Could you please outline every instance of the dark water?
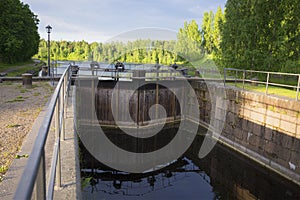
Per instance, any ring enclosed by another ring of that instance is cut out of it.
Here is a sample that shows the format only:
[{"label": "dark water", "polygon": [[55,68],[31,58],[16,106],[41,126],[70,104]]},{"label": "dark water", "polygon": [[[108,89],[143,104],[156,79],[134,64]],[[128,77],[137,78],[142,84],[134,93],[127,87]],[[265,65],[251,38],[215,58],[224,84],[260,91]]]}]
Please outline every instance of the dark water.
[{"label": "dark water", "polygon": [[[197,136],[189,149],[178,159],[167,166],[157,171],[147,173],[139,174],[126,173],[114,170],[97,161],[81,146],[81,169],[83,186],[83,199],[131,199],[186,199],[190,200],[195,199],[268,199],[300,199],[300,187],[284,179],[278,175],[266,169],[243,156],[219,144],[216,145],[209,155],[202,159],[198,159],[198,153],[203,140],[203,136]],[[167,129],[166,134],[171,131]]]}]

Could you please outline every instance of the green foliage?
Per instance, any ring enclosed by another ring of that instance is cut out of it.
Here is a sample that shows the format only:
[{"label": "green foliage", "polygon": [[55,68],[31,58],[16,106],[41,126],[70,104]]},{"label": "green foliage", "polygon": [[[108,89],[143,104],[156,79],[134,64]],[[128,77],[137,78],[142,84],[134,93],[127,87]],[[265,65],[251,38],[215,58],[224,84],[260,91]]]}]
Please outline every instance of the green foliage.
[{"label": "green foliage", "polygon": [[[170,64],[176,62],[178,58],[175,52],[175,41],[152,41],[149,39],[147,40],[142,40],[130,41],[127,43],[118,42],[104,43],[100,43],[94,42],[90,44],[84,41],[75,42],[65,41],[51,41],[51,60],[66,60],[85,61],[112,62],[118,60],[123,62],[136,63],[153,63]],[[39,46],[39,52],[33,57],[43,60],[47,60],[47,40],[41,39]]]},{"label": "green foliage", "polygon": [[214,29],[213,23],[214,19],[214,15],[212,11],[208,12],[205,12],[204,15],[202,23],[202,27],[203,41],[203,46],[206,51],[208,54],[212,53],[213,49],[214,42],[213,39],[213,27]]},{"label": "green foliage", "polygon": [[15,157],[16,159],[27,158],[30,156],[28,154],[24,154],[20,155],[18,153]]},{"label": "green foliage", "polygon": [[184,60],[180,60],[182,61],[186,60],[187,61],[193,61],[201,59],[202,56],[203,58],[204,53],[202,49],[201,44],[202,41],[200,31],[198,27],[198,25],[195,20],[193,20],[189,23],[185,22],[184,27],[180,29],[177,35],[177,42],[175,48],[177,54],[181,56]]},{"label": "green foliage", "polygon": [[226,7],[225,22],[221,29],[221,33],[222,39],[220,47],[222,52],[219,58],[220,63],[225,67],[233,67],[237,68],[261,70],[275,71],[296,72],[296,69],[300,67],[299,62],[300,55],[299,51],[300,41],[300,31],[299,26],[300,20],[299,16],[300,8],[298,1],[294,0],[281,1],[275,0],[261,1],[251,0],[247,1],[233,0],[227,0]]},{"label": "green foliage", "polygon": [[35,54],[37,53],[39,41],[40,37],[37,31],[38,27],[37,26],[39,21],[34,13],[30,9],[28,5],[23,3],[18,0],[1,0],[0,3],[0,61],[8,63],[13,63],[28,60]]},{"label": "green foliage", "polygon": [[20,126],[22,125],[16,124],[10,124],[5,127],[10,128],[15,128]]}]

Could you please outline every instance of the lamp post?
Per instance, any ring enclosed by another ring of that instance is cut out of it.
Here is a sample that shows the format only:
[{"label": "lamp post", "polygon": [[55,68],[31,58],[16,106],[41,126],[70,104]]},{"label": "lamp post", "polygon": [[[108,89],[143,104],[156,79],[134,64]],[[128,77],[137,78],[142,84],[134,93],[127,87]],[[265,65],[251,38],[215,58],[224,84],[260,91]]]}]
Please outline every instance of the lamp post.
[{"label": "lamp post", "polygon": [[52,29],[53,28],[49,25],[45,27],[48,34],[48,76],[50,76],[50,34]]}]

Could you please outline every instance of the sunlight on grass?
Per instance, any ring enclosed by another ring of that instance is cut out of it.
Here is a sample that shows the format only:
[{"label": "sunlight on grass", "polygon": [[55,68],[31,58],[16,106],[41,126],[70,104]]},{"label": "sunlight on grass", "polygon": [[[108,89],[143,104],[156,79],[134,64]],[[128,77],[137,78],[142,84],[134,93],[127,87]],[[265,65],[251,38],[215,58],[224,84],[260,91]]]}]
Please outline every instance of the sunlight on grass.
[{"label": "sunlight on grass", "polygon": [[30,61],[20,62],[12,64],[8,64],[0,62],[0,72],[2,72],[17,66],[21,66],[25,65],[34,64],[34,63],[31,59]]},{"label": "sunlight on grass", "polygon": [[[285,88],[273,86],[269,86],[268,89],[268,95],[274,95],[279,96],[286,97],[294,99],[296,98],[297,91],[292,89]],[[256,86],[248,83],[244,85],[244,89],[258,92],[265,93],[266,93],[266,85],[260,84],[259,84]],[[226,85],[235,86],[239,88],[243,88],[243,84],[241,83],[226,83]],[[300,100],[300,96],[298,93],[298,97]]]}]

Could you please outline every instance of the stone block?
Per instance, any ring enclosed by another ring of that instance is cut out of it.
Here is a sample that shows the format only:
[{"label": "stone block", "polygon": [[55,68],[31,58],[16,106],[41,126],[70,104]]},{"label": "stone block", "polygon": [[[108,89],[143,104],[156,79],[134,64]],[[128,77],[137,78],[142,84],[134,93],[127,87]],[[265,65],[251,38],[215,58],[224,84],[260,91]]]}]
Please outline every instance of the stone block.
[{"label": "stone block", "polygon": [[225,126],[225,122],[221,120],[215,120],[214,123],[214,128],[219,131],[222,132],[223,131]]},{"label": "stone block", "polygon": [[251,132],[252,133],[253,132],[254,122],[250,121],[248,121],[248,129],[244,131]]},{"label": "stone block", "polygon": [[244,119],[241,119],[242,126],[242,130],[247,131],[248,129],[248,121]]},{"label": "stone block", "polygon": [[291,149],[292,145],[294,141],[294,138],[287,135],[284,135],[282,138],[282,142],[281,143],[283,148],[290,149]]},{"label": "stone block", "polygon": [[300,154],[300,140],[298,139],[294,139],[292,145],[291,146],[291,150],[294,151],[299,152]]},{"label": "stone block", "polygon": [[285,133],[289,133],[289,135],[296,136],[296,124],[292,122],[286,121],[285,119],[281,119],[280,124],[280,129]]},{"label": "stone block", "polygon": [[226,92],[227,94],[226,95],[229,100],[235,100],[236,98],[236,93],[234,89],[227,89]]},{"label": "stone block", "polygon": [[273,161],[280,165],[282,167],[289,168],[288,163],[287,161],[280,158],[276,158],[278,159],[273,159]]},{"label": "stone block", "polygon": [[299,139],[300,139],[300,124],[298,124],[297,127],[296,134],[296,138]]},{"label": "stone block", "polygon": [[216,119],[220,120],[225,121],[226,117],[226,111],[220,108],[216,108],[215,117]]},{"label": "stone block", "polygon": [[294,165],[295,165],[296,168],[295,171],[300,172],[300,152],[296,152],[295,151],[291,152],[291,155],[289,161],[291,166]]},{"label": "stone block", "polygon": [[262,126],[260,124],[254,123],[253,125],[253,129],[252,133],[255,135],[260,137],[262,135],[261,132]]},{"label": "stone block", "polygon": [[271,141],[273,137],[273,132],[275,132],[271,129],[266,127],[264,130],[264,138],[269,141]]},{"label": "stone block", "polygon": [[256,142],[252,141],[251,140],[251,144],[249,141],[249,144],[247,146],[249,149],[255,152],[259,152],[260,150],[259,151],[259,146],[257,145],[252,144]]},{"label": "stone block", "polygon": [[219,108],[225,109],[227,106],[227,100],[222,96],[217,96],[216,99],[216,107]]},{"label": "stone block", "polygon": [[257,147],[258,149],[260,141],[260,137],[257,136],[253,134],[249,137],[248,141],[249,139],[249,144],[250,144]]},{"label": "stone block", "polygon": [[243,140],[243,133],[241,129],[239,128],[235,128],[233,131],[234,137],[240,139],[238,140]]},{"label": "stone block", "polygon": [[266,109],[264,108],[256,108],[252,110],[253,112],[252,111],[251,116],[252,120],[257,122],[261,124],[263,124],[265,121],[265,117]]},{"label": "stone block", "polygon": [[243,111],[243,115],[242,113],[244,119],[251,119],[251,110],[245,107],[244,107]]},{"label": "stone block", "polygon": [[277,145],[275,151],[278,156],[278,158],[283,160],[287,162],[290,158],[291,152],[290,150],[282,147],[283,146]]},{"label": "stone block", "polygon": [[266,116],[266,120],[265,123],[270,127],[279,127],[280,118],[272,116],[271,116],[267,114]]},{"label": "stone block", "polygon": [[267,155],[271,155],[275,153],[276,144],[273,142],[267,142],[264,148],[264,149],[267,154]]},{"label": "stone block", "polygon": [[226,122],[230,124],[234,123],[235,116],[234,113],[230,112],[227,112],[226,121]]},{"label": "stone block", "polygon": [[297,120],[296,114],[294,112],[293,114],[295,115],[290,116],[292,115],[282,114],[281,119],[283,119],[288,122],[296,124]]},{"label": "stone block", "polygon": [[272,142],[273,142],[280,145],[282,144],[282,142],[284,134],[277,131],[273,131],[273,135]]}]

